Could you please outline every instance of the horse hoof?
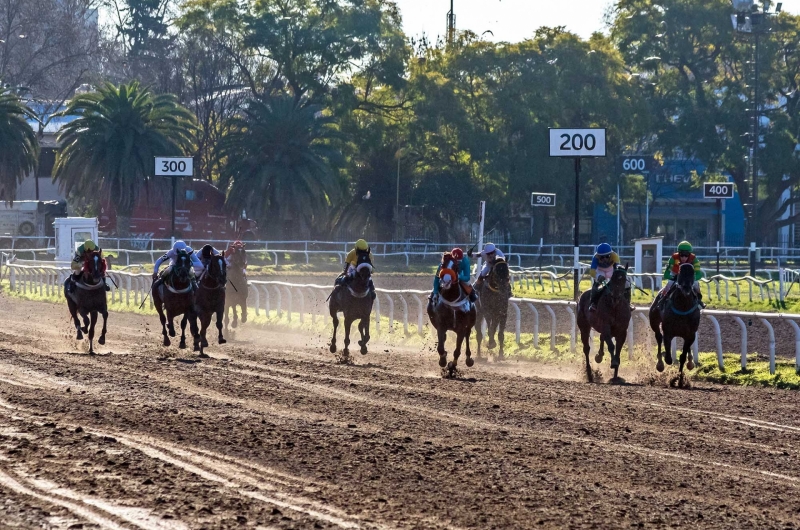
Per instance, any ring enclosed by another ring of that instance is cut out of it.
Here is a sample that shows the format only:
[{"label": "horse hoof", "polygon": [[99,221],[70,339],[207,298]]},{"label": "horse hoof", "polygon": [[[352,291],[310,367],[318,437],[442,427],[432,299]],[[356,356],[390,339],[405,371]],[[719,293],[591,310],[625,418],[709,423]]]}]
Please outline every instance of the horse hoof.
[{"label": "horse hoof", "polygon": [[200,346],[197,344],[195,344],[193,348],[193,351],[196,352],[200,352]]},{"label": "horse hoof", "polygon": [[163,343],[163,346],[167,347],[171,345],[171,341],[166,337],[165,336],[162,345]]},{"label": "horse hoof", "polygon": [[602,355],[598,353],[598,354],[595,355],[595,362],[599,364],[600,363],[603,361],[603,355]]},{"label": "horse hoof", "polygon": [[76,340],[83,340],[83,334],[79,331],[76,336]]},{"label": "horse hoof", "polygon": [[81,327],[81,331],[84,333],[88,333],[88,327]]},{"label": "horse hoof", "polygon": [[329,349],[330,353],[336,353],[336,345],[332,343],[331,345],[330,343]]},{"label": "horse hoof", "polygon": [[201,352],[198,354],[198,358],[209,358],[209,356],[203,352]]},{"label": "horse hoof", "polygon": [[185,341],[181,341],[179,345],[179,349],[186,349],[187,345]]},{"label": "horse hoof", "polygon": [[227,340],[223,338],[220,338],[218,341],[219,344],[226,344],[227,342]]},{"label": "horse hoof", "polygon": [[487,349],[491,349],[490,350],[496,347],[497,345],[497,344],[494,340],[490,340],[487,345]]},{"label": "horse hoof", "polygon": [[237,326],[238,325],[236,321],[235,321],[231,323],[231,327],[235,329]]},{"label": "horse hoof", "polygon": [[439,360],[439,365],[442,369],[443,368],[446,366],[447,366],[447,359],[446,354],[441,354]]},{"label": "horse hoof", "polygon": [[98,339],[98,343],[101,345],[104,345],[105,343],[105,338],[106,337],[102,336]]},{"label": "horse hoof", "polygon": [[360,349],[360,353],[363,355],[366,355],[368,352],[366,344],[362,345]]},{"label": "horse hoof", "polygon": [[690,356],[687,362],[687,366],[686,364],[688,370],[693,370],[694,368],[694,363],[691,357],[692,356]]},{"label": "horse hoof", "polygon": [[470,357],[468,357],[465,362],[467,367],[472,367],[474,364],[474,360]]},{"label": "horse hoof", "polygon": [[664,362],[660,360],[659,360],[657,364],[656,368],[658,372],[663,372],[665,368]]},{"label": "horse hoof", "polygon": [[176,335],[176,333],[174,329],[170,329],[169,332],[169,336],[171,337],[175,337]]},{"label": "horse hoof", "polygon": [[208,341],[204,338],[202,340],[202,345],[204,348],[209,346],[209,345]]},{"label": "horse hoof", "polygon": [[664,359],[667,365],[671,365],[673,364],[673,360],[671,355],[669,354],[665,354]]},{"label": "horse hoof", "polygon": [[94,356],[95,354],[94,350],[91,350],[88,352],[90,356]]},{"label": "horse hoof", "polygon": [[611,363],[611,367],[612,369],[616,369],[619,368],[620,364],[620,362],[619,358],[615,357],[612,357]]}]

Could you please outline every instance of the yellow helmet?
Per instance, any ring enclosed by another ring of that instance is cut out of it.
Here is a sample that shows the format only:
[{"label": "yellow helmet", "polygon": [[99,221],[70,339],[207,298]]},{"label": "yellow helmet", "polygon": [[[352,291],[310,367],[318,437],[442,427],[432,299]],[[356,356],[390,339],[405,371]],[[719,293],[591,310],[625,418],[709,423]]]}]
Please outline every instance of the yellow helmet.
[{"label": "yellow helmet", "polygon": [[355,244],[355,248],[358,250],[362,250],[363,251],[368,250],[369,246],[367,242],[363,239],[358,239]]},{"label": "yellow helmet", "polygon": [[93,251],[97,248],[95,243],[91,239],[87,239],[84,243],[83,245],[85,250],[89,251]]}]

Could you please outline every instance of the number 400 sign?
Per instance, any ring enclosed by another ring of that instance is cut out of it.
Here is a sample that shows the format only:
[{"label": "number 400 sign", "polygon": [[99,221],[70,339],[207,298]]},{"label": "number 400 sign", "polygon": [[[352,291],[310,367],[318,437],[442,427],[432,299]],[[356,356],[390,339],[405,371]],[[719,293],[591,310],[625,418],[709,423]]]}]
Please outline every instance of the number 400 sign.
[{"label": "number 400 sign", "polygon": [[571,157],[575,158],[602,157],[606,157],[606,130],[601,128],[571,129],[551,128],[549,130],[550,156],[557,157]]}]

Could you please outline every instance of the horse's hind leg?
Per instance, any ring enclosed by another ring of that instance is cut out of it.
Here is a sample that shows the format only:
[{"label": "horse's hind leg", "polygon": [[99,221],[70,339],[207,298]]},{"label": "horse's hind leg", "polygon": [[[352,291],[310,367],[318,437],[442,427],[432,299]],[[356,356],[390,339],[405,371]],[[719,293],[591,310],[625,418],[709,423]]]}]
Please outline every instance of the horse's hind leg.
[{"label": "horse's hind leg", "polygon": [[469,328],[466,333],[465,338],[466,343],[465,345],[466,355],[466,359],[465,363],[467,367],[471,367],[474,365],[474,361],[472,358],[472,353],[470,347],[470,339],[472,331],[472,328]]},{"label": "horse's hind leg", "polygon": [[498,322],[495,316],[487,321],[488,327],[488,333],[489,341],[488,339],[487,349],[493,349],[498,345],[495,339],[495,335],[497,332]]},{"label": "horse's hind leg", "polygon": [[689,344],[685,344],[684,348],[688,352],[687,367],[688,370],[693,370],[695,366],[694,364],[693,353],[691,352],[691,348],[694,343],[697,335],[693,334],[690,341],[685,341]]},{"label": "horse's hind leg", "polygon": [[498,329],[499,357],[502,359],[504,356],[504,333],[506,324],[507,314],[502,314],[499,316]]},{"label": "horse's hind leg", "polygon": [[475,326],[476,340],[477,347],[476,358],[480,358],[481,352],[481,343],[483,338],[482,327],[483,318],[480,315],[476,320]]},{"label": "horse's hind leg", "polygon": [[339,321],[336,309],[332,305],[330,309],[330,314],[332,319],[333,327],[333,332],[329,348],[330,353],[336,353],[337,349],[336,344],[336,338],[337,330],[339,323]]},{"label": "horse's hind leg", "polygon": [[179,346],[180,349],[186,349],[187,346],[186,341],[185,330],[188,318],[187,314],[183,314],[180,324],[181,328],[181,334]]},{"label": "horse's hind leg", "polygon": [[83,334],[81,328],[76,305],[72,302],[68,303],[68,307],[70,314],[75,326],[77,334],[76,335],[76,340],[83,340]]},{"label": "horse's hind leg", "polygon": [[439,366],[443,368],[447,365],[447,356],[445,348],[446,334],[446,330],[443,325],[437,330],[438,338],[437,351],[439,355]]},{"label": "horse's hind leg", "polygon": [[88,332],[89,346],[89,354],[92,355],[94,354],[93,343],[95,328],[97,320],[98,315],[98,311],[90,311],[90,320]]},{"label": "horse's hind leg", "polygon": [[241,304],[241,321],[243,324],[247,322],[247,304],[245,299]]},{"label": "horse's hind leg", "polygon": [[591,329],[588,323],[579,318],[578,327],[579,327],[581,340],[583,347],[583,351],[585,359],[585,366],[587,381],[589,382],[593,382],[593,374],[589,357],[591,348],[590,344],[591,340]]},{"label": "horse's hind leg", "polygon": [[369,315],[365,316],[367,317],[360,319],[358,328],[361,335],[361,339],[359,342],[360,347],[361,347],[360,351],[362,355],[366,355],[368,352],[367,348],[367,344],[370,338],[369,331],[370,322],[369,319]]},{"label": "horse's hind leg", "polygon": [[164,346],[170,346],[171,342],[170,342],[168,334],[166,325],[167,319],[164,313],[162,306],[156,303],[156,307],[162,327],[163,343]]}]

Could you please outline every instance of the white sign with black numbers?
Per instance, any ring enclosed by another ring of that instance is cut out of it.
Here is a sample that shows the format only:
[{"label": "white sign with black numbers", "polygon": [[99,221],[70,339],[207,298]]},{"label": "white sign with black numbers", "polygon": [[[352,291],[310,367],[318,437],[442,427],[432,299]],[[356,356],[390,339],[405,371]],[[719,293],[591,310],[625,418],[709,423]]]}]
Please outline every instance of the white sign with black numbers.
[{"label": "white sign with black numbers", "polygon": [[556,195],[549,193],[537,193],[535,192],[531,194],[531,205],[535,206],[556,207]]},{"label": "white sign with black numbers", "polygon": [[574,129],[569,129],[549,128],[550,156],[555,157],[571,157],[575,158],[580,157],[584,158],[591,157],[606,157],[606,129],[600,128]]},{"label": "white sign with black numbers", "polygon": [[155,176],[193,176],[193,157],[155,157]]},{"label": "white sign with black numbers", "polygon": [[704,183],[703,188],[704,198],[719,199],[730,199],[734,198],[734,184],[726,182],[714,182],[712,183]]}]

